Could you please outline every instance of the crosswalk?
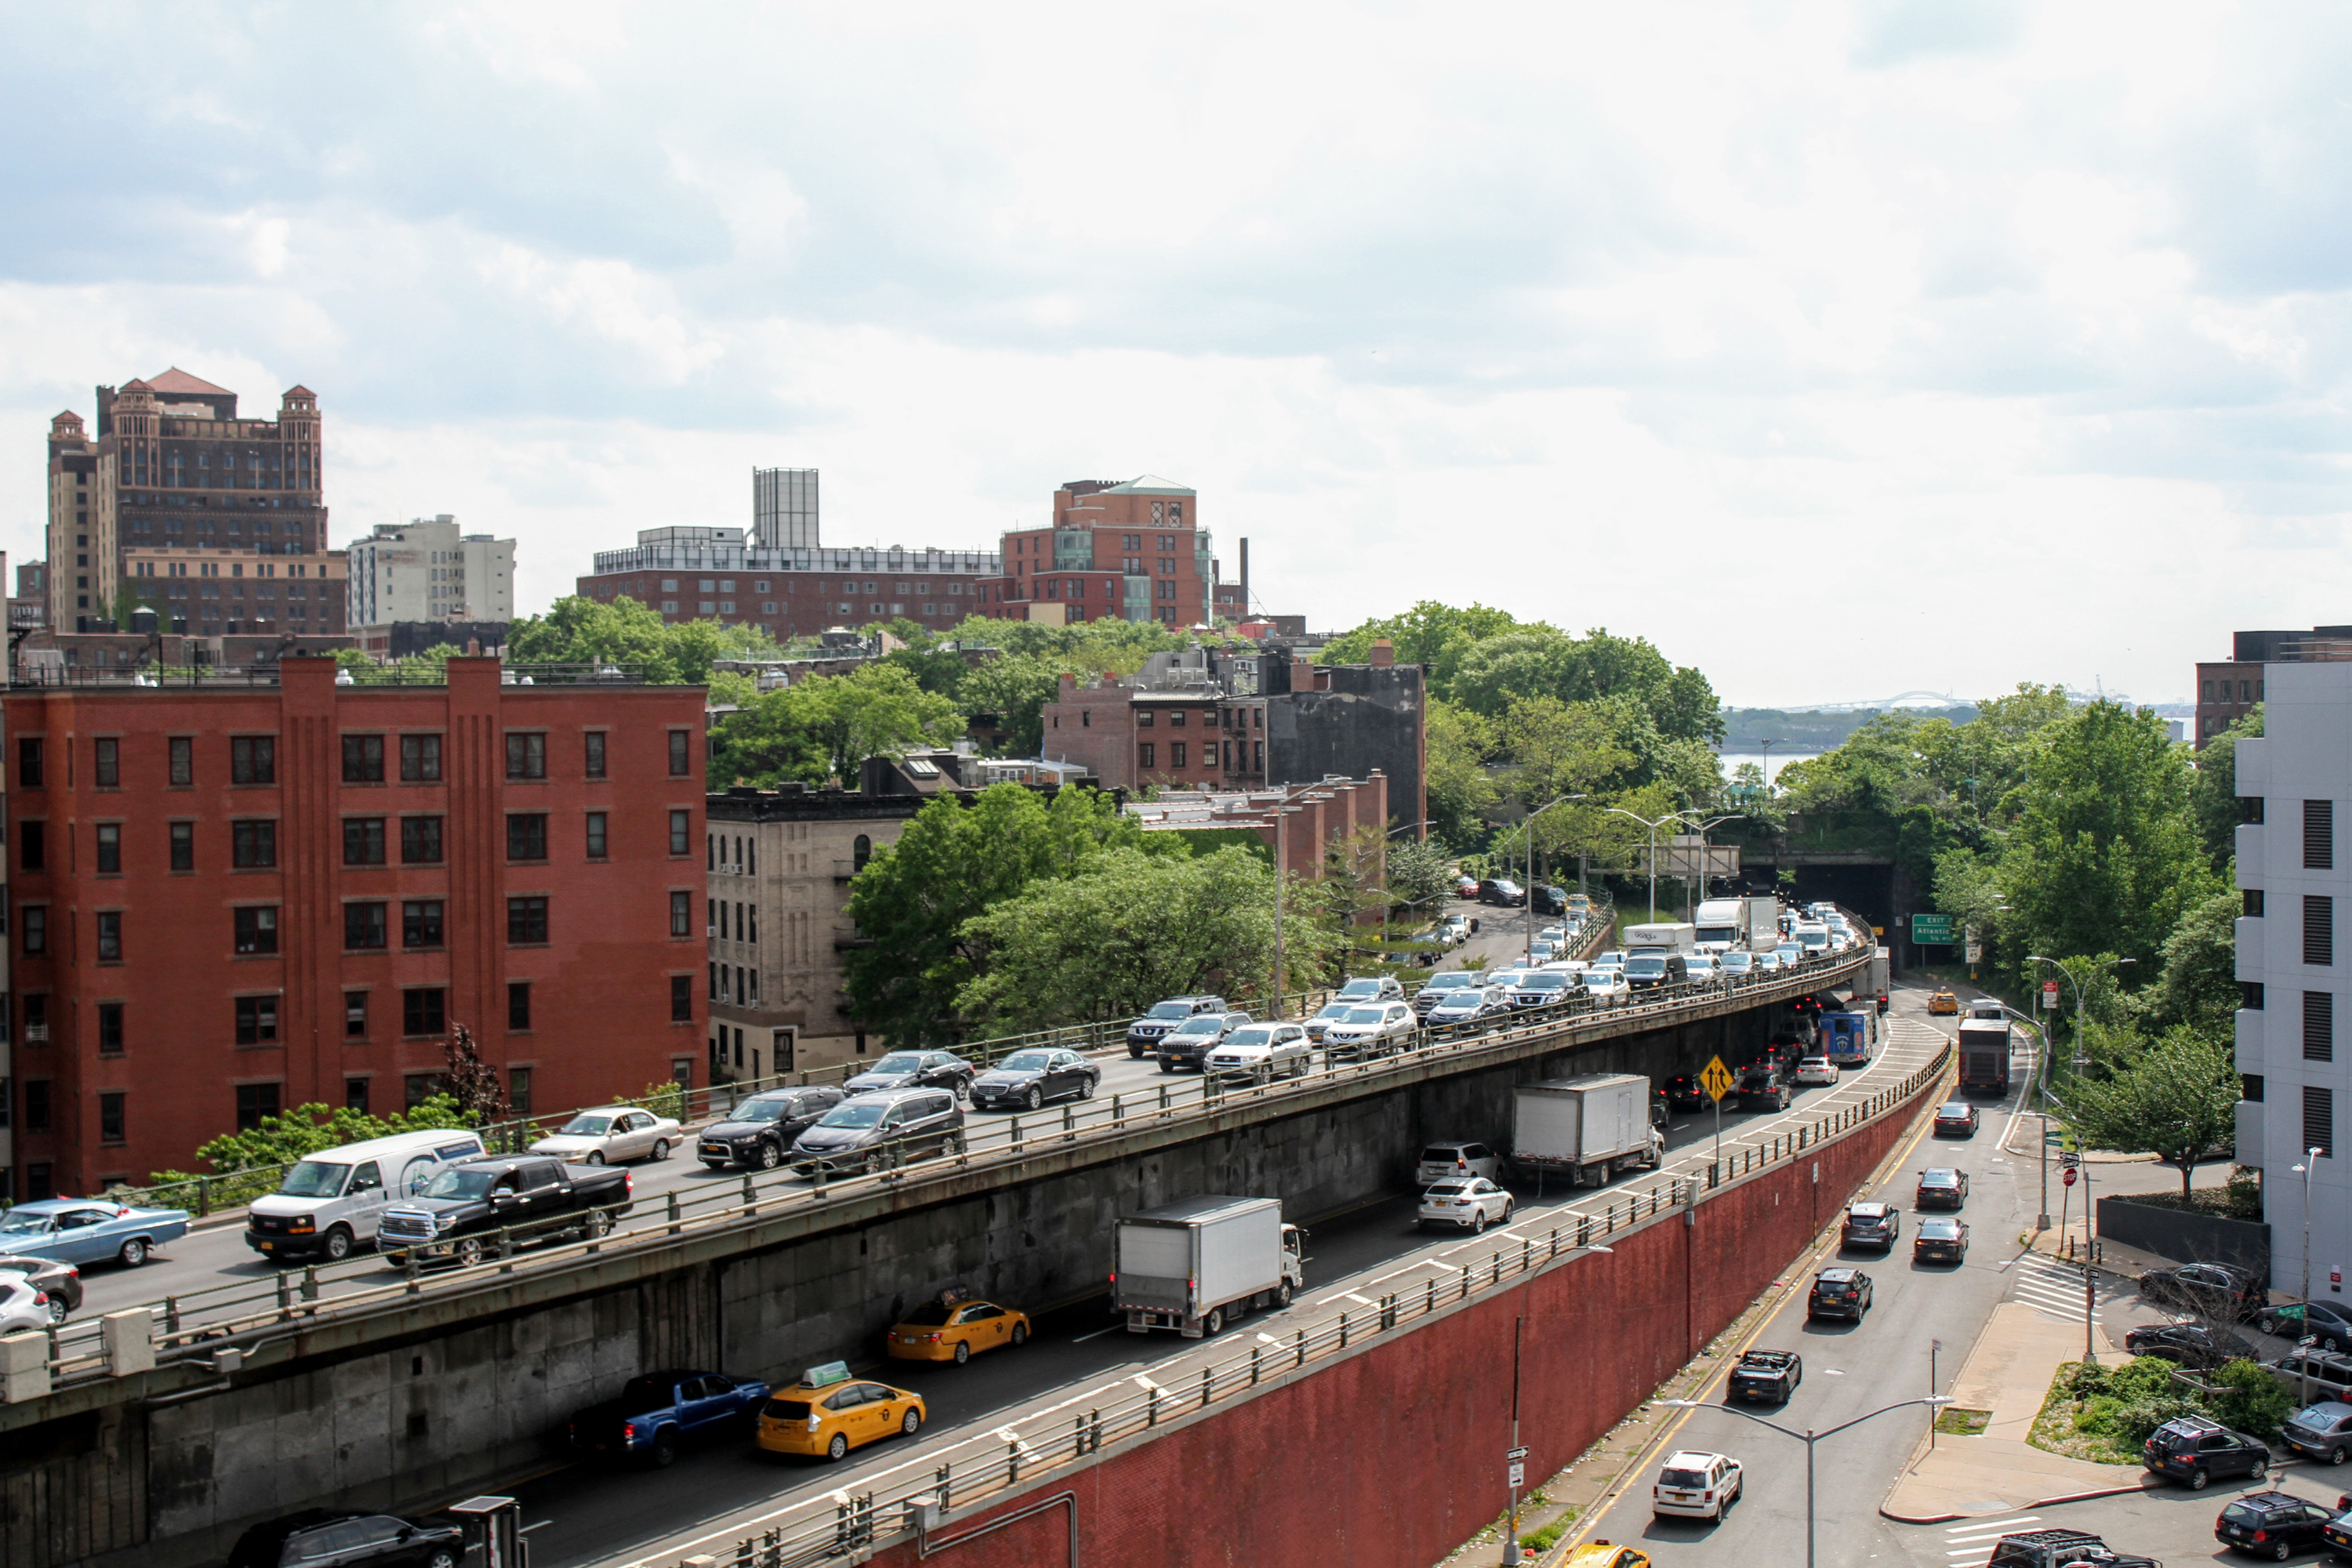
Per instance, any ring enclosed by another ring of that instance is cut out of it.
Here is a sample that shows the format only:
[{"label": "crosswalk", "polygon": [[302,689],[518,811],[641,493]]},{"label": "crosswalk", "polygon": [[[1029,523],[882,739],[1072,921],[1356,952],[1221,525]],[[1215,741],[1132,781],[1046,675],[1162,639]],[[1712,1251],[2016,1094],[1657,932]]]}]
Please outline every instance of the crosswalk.
[{"label": "crosswalk", "polygon": [[2084,1274],[2079,1268],[2033,1257],[2020,1260],[2015,1279],[2015,1299],[2047,1317],[2080,1322],[2084,1313]]},{"label": "crosswalk", "polygon": [[2030,1528],[2040,1521],[2041,1515],[2021,1515],[1996,1519],[1979,1519],[1948,1528],[1945,1532],[1946,1558],[1953,1562],[1985,1562],[1990,1555],[1992,1547],[2000,1536]]}]

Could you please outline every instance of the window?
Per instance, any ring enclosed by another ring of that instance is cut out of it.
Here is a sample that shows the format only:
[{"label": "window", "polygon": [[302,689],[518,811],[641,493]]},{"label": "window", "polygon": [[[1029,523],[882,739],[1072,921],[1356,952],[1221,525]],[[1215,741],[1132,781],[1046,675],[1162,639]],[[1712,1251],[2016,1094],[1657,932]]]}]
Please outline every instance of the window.
[{"label": "window", "polygon": [[343,905],[344,949],[354,951],[383,950],[388,946],[387,918],[387,904],[382,901],[354,901]]},{"label": "window", "polygon": [[236,736],[231,740],[231,782],[235,784],[269,784],[275,782],[274,736]]},{"label": "window", "polygon": [[26,1082],[25,1125],[29,1131],[47,1131],[50,1124],[51,1085],[48,1080],[35,1079]]},{"label": "window", "polygon": [[345,784],[383,782],[384,775],[384,742],[382,735],[346,735],[341,738],[341,778]]},{"label": "window", "polygon": [[2264,986],[2263,982],[2242,982],[2241,986],[2242,994],[2241,1006],[2248,1010],[2264,1010]]},{"label": "window", "polygon": [[444,993],[441,987],[406,989],[403,993],[403,1032],[406,1035],[438,1035],[446,1031]]},{"label": "window", "polygon": [[176,872],[194,870],[194,823],[175,822],[168,825],[170,869]]},{"label": "window", "polygon": [[121,825],[109,823],[96,825],[97,871],[101,874],[119,874],[121,870]]},{"label": "window", "polygon": [[507,939],[509,944],[540,944],[548,942],[548,900],[544,896],[511,897],[507,901]]},{"label": "window", "polygon": [[2305,1060],[2328,1062],[2333,1060],[2333,993],[2306,991],[2303,994],[2303,1018],[2302,1054]]},{"label": "window", "polygon": [[1148,770],[1155,767],[1156,746],[1154,742],[1145,742],[1139,744],[1139,763],[1141,768]]},{"label": "window", "polygon": [[530,982],[509,982],[507,988],[508,995],[507,1026],[509,1030],[526,1030],[531,1027],[530,1001],[531,989]]},{"label": "window", "polygon": [[605,755],[606,735],[602,731],[590,731],[584,737],[585,763],[585,776],[593,780],[607,777]]},{"label": "window", "polygon": [[274,995],[236,997],[236,1043],[240,1045],[273,1044],[278,1038],[278,998]]},{"label": "window", "polygon": [[274,906],[240,907],[233,911],[235,943],[235,952],[239,954],[272,954],[278,952],[278,909]]},{"label": "window", "polygon": [[527,1067],[517,1067],[509,1068],[509,1113],[517,1117],[529,1117],[531,1113],[531,1088],[532,1069]]},{"label": "window", "polygon": [[586,855],[593,859],[606,858],[608,850],[607,829],[607,814],[601,812],[586,813]]},{"label": "window", "polygon": [[2303,865],[2305,868],[2333,869],[2333,800],[2307,800],[2303,801]]},{"label": "window", "polygon": [[1169,713],[1170,727],[1185,727],[1188,723],[1188,711],[1183,710],[1175,710]]},{"label": "window", "polygon": [[2322,1157],[2333,1157],[2333,1099],[2331,1088],[2321,1086],[2305,1086],[2303,1089],[2302,1133],[2304,1149],[2319,1149]]},{"label": "window", "polygon": [[670,855],[681,858],[690,853],[690,813],[687,810],[673,810],[669,813],[670,833]]},{"label": "window", "polygon": [[26,788],[43,788],[43,739],[37,737],[20,738],[17,785]]},{"label": "window", "polygon": [[444,945],[443,914],[445,907],[440,900],[405,900],[403,904],[403,942],[404,950],[436,949]]},{"label": "window", "polygon": [[27,872],[45,869],[45,822],[29,821],[19,825],[21,868]]},{"label": "window", "polygon": [[[47,954],[47,906],[30,904],[20,910],[19,921],[25,955],[38,956]],[[28,1024],[31,1022],[28,1010]]]},{"label": "window", "polygon": [[2264,912],[2263,889],[2242,889],[2242,916],[2248,918],[2263,918]]},{"label": "window", "polygon": [[1187,765],[1187,746],[1185,742],[1171,742],[1170,747],[1171,754],[1171,768],[1182,771]]},{"label": "window", "polygon": [[691,895],[684,891],[673,891],[670,895],[670,935],[675,938],[691,936]]},{"label": "window", "polygon": [[401,819],[402,859],[403,864],[437,864],[443,859],[443,819],[438,816],[413,816]]},{"label": "window", "polygon": [[345,866],[376,866],[386,864],[386,840],[385,819],[382,817],[346,818],[342,824],[343,837],[342,861]]},{"label": "window", "polygon": [[429,1099],[444,1091],[446,1085],[441,1075],[426,1073],[404,1074],[404,1084],[406,1110],[413,1111]]},{"label": "window", "polygon": [[671,777],[689,776],[690,772],[690,740],[688,731],[674,730],[668,732],[668,771]]},{"label": "window", "polygon": [[2333,898],[2328,896],[2305,896],[2304,900],[2303,963],[2318,966],[2333,965]]},{"label": "window", "polygon": [[870,861],[873,847],[870,836],[860,834],[856,837],[853,845],[853,875],[866,867]]},{"label": "window", "polygon": [[124,1052],[123,1004],[120,1002],[104,1002],[97,1005],[99,1048],[101,1055],[121,1055]]},{"label": "window", "polygon": [[543,814],[518,814],[507,817],[507,857],[509,861],[538,861],[547,859],[547,816]]},{"label": "window", "polygon": [[2265,1081],[2263,1075],[2250,1074],[2242,1074],[2242,1099],[2250,1102],[2262,1102],[2264,1098]]},{"label": "window", "polygon": [[506,737],[507,760],[506,776],[511,780],[545,778],[545,735],[541,733],[509,732]]},{"label": "window", "polygon": [[276,867],[275,822],[270,820],[247,820],[233,822],[233,865],[238,868],[268,868]]},{"label": "window", "polygon": [[121,962],[122,958],[122,912],[118,910],[98,911],[96,918],[97,956],[100,963]]},{"label": "window", "polygon": [[1138,728],[1155,727],[1156,716],[1153,710],[1147,709],[1139,709],[1136,713],[1136,723]]},{"label": "window", "polygon": [[168,783],[173,786],[188,786],[193,784],[193,741],[191,737],[178,736],[168,739]]},{"label": "window", "polygon": [[121,1143],[125,1142],[124,1094],[121,1092],[101,1092],[98,1097],[101,1143]]},{"label": "window", "polygon": [[692,987],[690,975],[672,975],[669,980],[671,997],[671,1019],[675,1022],[692,1022]]},{"label": "window", "polygon": [[114,788],[120,786],[119,765],[119,739],[111,737],[100,737],[94,741],[94,784],[100,788]]},{"label": "window", "polygon": [[401,737],[401,776],[404,782],[436,782],[441,778],[441,735],[404,735]]},{"label": "window", "polygon": [[363,1115],[368,1113],[370,1101],[370,1080],[364,1077],[352,1077],[345,1079],[345,1103],[347,1108]]}]

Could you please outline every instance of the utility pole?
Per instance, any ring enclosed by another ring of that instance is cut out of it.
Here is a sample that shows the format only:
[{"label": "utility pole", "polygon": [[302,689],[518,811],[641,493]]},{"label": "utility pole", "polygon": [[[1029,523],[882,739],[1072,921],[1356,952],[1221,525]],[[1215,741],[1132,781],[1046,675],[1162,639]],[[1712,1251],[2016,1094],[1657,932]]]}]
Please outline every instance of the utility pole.
[{"label": "utility pole", "polygon": [[1528,882],[1523,890],[1526,901],[1524,909],[1525,942],[1523,959],[1531,965],[1534,925],[1532,864],[1533,860],[1533,826],[1536,816],[1556,805],[1589,798],[1585,794],[1572,794],[1558,797],[1528,813],[1522,825],[1526,837]]},{"label": "utility pole", "polygon": [[1524,1453],[1519,1442],[1522,1354],[1525,1319],[1523,1314],[1515,1319],[1510,1452],[1507,1459],[1510,1498],[1503,1560],[1504,1568],[1517,1568],[1521,1560],[1518,1537],[1519,1495]]}]

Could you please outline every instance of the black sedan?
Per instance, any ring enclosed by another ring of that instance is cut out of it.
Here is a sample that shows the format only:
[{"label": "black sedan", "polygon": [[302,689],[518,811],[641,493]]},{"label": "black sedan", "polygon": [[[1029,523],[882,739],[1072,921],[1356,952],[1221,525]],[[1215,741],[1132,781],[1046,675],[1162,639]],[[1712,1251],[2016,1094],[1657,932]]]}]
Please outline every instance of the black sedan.
[{"label": "black sedan", "polygon": [[2159,1357],[2196,1370],[2211,1370],[2235,1360],[2254,1360],[2256,1350],[2237,1334],[2199,1323],[2168,1323],[2133,1328],[2126,1335],[2126,1348],[2131,1354]]},{"label": "black sedan", "polygon": [[852,1096],[878,1090],[908,1088],[948,1088],[962,1098],[977,1072],[972,1064],[942,1050],[907,1051],[891,1051],[867,1069],[845,1082],[844,1089]]},{"label": "black sedan", "polygon": [[1933,1209],[1957,1211],[1964,1207],[1969,1190],[1969,1175],[1963,1171],[1951,1168],[1935,1168],[1920,1172],[1915,1196],[1915,1209],[1922,1211]]},{"label": "black sedan", "polygon": [[250,1527],[240,1537],[226,1560],[227,1568],[280,1568],[281,1564],[328,1563],[357,1568],[455,1568],[467,1553],[461,1531],[455,1527],[417,1525],[388,1514],[368,1514],[344,1510],[308,1510]]},{"label": "black sedan", "polygon": [[1969,1226],[1959,1219],[1940,1217],[1922,1220],[1915,1236],[1914,1262],[1961,1264],[1965,1261],[1969,1245]]},{"label": "black sedan", "polygon": [[79,1310],[83,1301],[83,1285],[77,1267],[50,1258],[34,1257],[0,1255],[0,1271],[23,1275],[32,1289],[47,1296],[47,1309],[53,1321],[63,1322],[70,1313]]},{"label": "black sedan", "polygon": [[2210,1316],[2242,1320],[2257,1315],[2268,1305],[2267,1283],[2243,1268],[2226,1264],[2195,1263],[2152,1269],[2143,1274],[2138,1281],[2142,1296],[2149,1301],[2179,1305]]},{"label": "black sedan", "polygon": [[1731,1373],[1727,1388],[1727,1398],[1743,1401],[1761,1400],[1782,1404],[1790,1398],[1802,1378],[1801,1357],[1794,1352],[1772,1350],[1757,1350],[1745,1352]]},{"label": "black sedan", "polygon": [[1076,1053],[1066,1049],[1030,1048],[1015,1052],[1000,1064],[977,1077],[970,1087],[970,1099],[974,1109],[1037,1110],[1049,1100],[1061,1098],[1091,1099],[1099,1084],[1100,1068]]},{"label": "black sedan", "polygon": [[1978,1131],[1979,1119],[1978,1108],[1970,1102],[1951,1102],[1939,1107],[1934,1119],[1933,1136],[1939,1137],[1952,1136],[1972,1138]]},{"label": "black sedan", "polygon": [[2321,1505],[2284,1492],[2263,1491],[2246,1494],[2225,1508],[2217,1520],[2215,1535],[2225,1546],[2257,1556],[2284,1561],[2302,1551],[2328,1544],[2324,1534],[2335,1513]]},{"label": "black sedan", "polygon": [[1677,1110],[1694,1110],[1701,1109],[1707,1103],[1706,1093],[1695,1076],[1684,1073],[1665,1081],[1661,1092],[1671,1108]]}]

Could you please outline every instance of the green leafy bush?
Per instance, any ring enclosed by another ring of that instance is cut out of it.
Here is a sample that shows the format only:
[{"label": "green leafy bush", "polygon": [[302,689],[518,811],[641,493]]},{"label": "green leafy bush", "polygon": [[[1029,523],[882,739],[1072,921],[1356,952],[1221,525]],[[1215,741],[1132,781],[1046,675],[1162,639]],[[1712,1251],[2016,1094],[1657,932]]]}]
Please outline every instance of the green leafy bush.
[{"label": "green leafy bush", "polygon": [[2274,1437],[2284,1417],[2294,1410],[2293,1398],[2279,1379],[2252,1361],[2241,1359],[2227,1363],[2209,1378],[2221,1391],[2209,1396],[2213,1417],[2232,1429],[2267,1439]]}]

